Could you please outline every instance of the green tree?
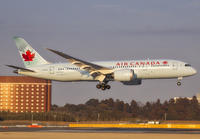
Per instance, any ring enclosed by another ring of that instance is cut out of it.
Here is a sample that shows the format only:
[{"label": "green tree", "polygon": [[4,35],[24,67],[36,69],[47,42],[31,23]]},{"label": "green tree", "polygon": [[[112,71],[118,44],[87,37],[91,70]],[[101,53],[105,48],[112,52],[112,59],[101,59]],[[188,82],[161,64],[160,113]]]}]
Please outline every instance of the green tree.
[{"label": "green tree", "polygon": [[99,100],[97,99],[90,99],[90,100],[85,103],[85,104],[89,106],[94,106],[95,108],[98,104],[99,106]]}]

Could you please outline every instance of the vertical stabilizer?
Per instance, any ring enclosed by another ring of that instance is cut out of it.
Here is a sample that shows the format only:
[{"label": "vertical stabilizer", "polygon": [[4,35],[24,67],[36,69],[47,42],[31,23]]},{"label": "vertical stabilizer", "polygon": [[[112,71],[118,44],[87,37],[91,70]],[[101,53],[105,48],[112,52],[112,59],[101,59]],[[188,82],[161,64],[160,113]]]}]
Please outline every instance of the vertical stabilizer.
[{"label": "vertical stabilizer", "polygon": [[18,37],[13,37],[13,39],[14,39],[19,51],[21,57],[23,61],[26,68],[29,67],[40,65],[47,64],[49,63],[41,57],[26,41],[22,38]]}]

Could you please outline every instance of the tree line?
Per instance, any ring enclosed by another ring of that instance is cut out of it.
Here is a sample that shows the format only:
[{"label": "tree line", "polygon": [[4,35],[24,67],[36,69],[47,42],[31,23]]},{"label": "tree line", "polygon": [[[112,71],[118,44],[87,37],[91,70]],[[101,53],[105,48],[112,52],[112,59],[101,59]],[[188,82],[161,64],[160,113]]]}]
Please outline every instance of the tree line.
[{"label": "tree line", "polygon": [[65,121],[69,122],[82,121],[98,121],[96,120],[105,121],[129,121],[136,122],[134,121],[164,120],[166,115],[166,120],[200,120],[200,106],[196,97],[197,96],[193,96],[192,100],[188,100],[187,98],[181,98],[176,100],[172,99],[165,101],[162,104],[159,99],[155,102],[146,102],[146,104],[142,104],[141,102],[137,102],[133,100],[129,103],[125,103],[119,99],[115,100],[111,98],[99,101],[98,99],[92,99],[88,100],[85,104],[77,104],[79,105],[72,104],[68,104],[68,103],[64,106],[52,105],[52,110],[48,112],[35,113],[12,113],[8,111],[4,111],[0,112],[0,120],[31,120],[33,114],[34,116],[34,120],[45,121]]},{"label": "tree line", "polygon": [[133,100],[129,103],[123,103],[125,102],[118,100],[120,99],[114,100],[111,98],[99,101],[98,99],[91,99],[84,104],[75,105],[73,104],[67,104],[63,107],[58,107],[57,105],[53,105],[52,108],[53,111],[64,111],[72,115],[74,115],[75,119],[81,121],[97,121],[98,119],[98,114],[100,114],[100,119],[98,120],[105,121],[113,121],[126,120],[130,121],[151,120],[164,120],[166,115],[167,120],[200,120],[200,106],[196,97],[197,96],[193,96],[192,100],[188,100],[187,98],[181,98],[176,101],[176,103],[174,99],[171,99],[162,103],[161,103],[159,99],[155,102],[146,102],[146,104],[142,104],[141,102],[137,102]]}]

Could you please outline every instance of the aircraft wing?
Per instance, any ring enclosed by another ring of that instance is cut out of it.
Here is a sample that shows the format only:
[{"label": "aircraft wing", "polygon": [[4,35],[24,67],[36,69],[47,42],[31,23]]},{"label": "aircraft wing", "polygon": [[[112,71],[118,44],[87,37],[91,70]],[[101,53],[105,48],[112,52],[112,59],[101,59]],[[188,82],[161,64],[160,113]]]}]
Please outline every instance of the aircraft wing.
[{"label": "aircraft wing", "polygon": [[68,61],[69,62],[77,66],[81,69],[83,69],[89,72],[91,76],[95,79],[100,80],[98,81],[103,82],[106,77],[106,75],[113,73],[113,69],[112,69],[98,65],[85,61],[79,59],[63,53],[58,51],[47,48],[46,49],[63,57],[64,59],[65,57]]}]

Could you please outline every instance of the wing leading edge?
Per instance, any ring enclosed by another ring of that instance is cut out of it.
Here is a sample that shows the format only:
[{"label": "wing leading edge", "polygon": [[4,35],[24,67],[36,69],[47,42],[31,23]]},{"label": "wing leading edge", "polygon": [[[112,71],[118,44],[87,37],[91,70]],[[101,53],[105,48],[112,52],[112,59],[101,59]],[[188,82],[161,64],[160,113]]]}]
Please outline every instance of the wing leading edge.
[{"label": "wing leading edge", "polygon": [[46,49],[48,50],[59,55],[64,58],[68,60],[68,62],[72,63],[72,64],[77,66],[81,69],[83,69],[89,72],[91,76],[95,79],[101,81],[99,82],[104,82],[105,78],[106,80],[106,75],[112,74],[113,73],[113,69],[112,69],[98,65],[85,61],[79,59],[63,53],[58,51],[47,48]]}]

